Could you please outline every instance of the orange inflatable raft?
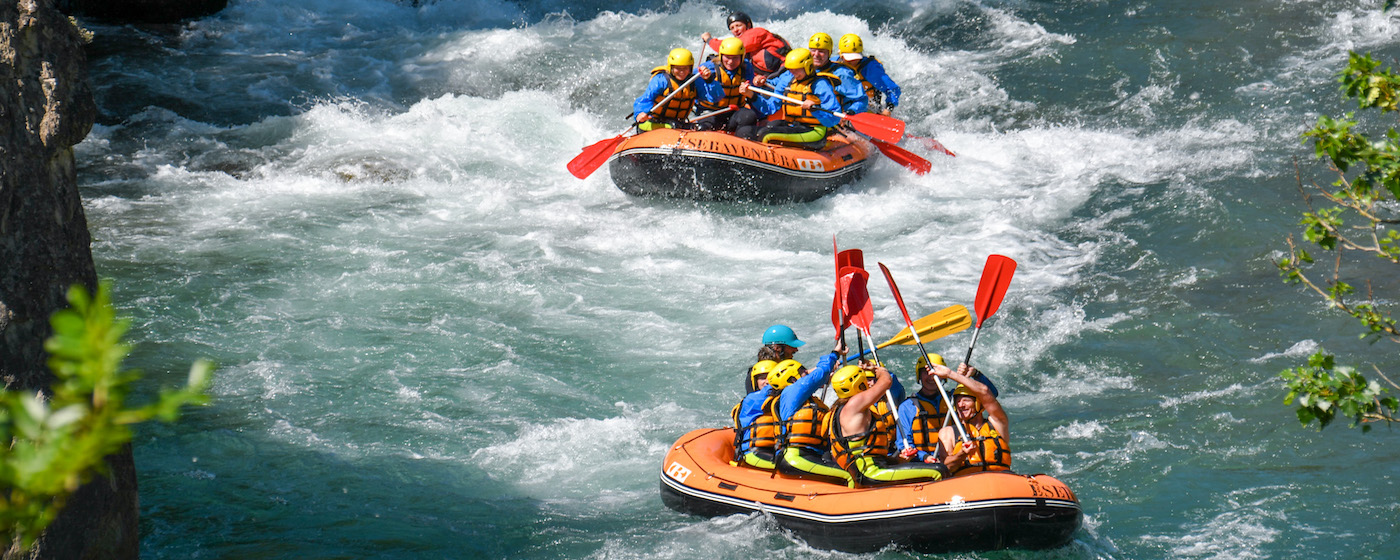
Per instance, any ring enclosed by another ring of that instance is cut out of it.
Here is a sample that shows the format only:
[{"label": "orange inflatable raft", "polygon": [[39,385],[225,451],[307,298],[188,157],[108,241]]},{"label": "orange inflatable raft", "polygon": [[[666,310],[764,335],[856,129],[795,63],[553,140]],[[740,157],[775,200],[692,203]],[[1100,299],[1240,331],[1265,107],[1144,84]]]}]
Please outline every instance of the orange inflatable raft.
[{"label": "orange inflatable raft", "polygon": [[1008,471],[975,473],[940,481],[855,489],[826,482],[782,477],[766,471],[732,465],[733,429],[699,429],[680,437],[663,460],[660,488],[664,504],[680,512],[708,516],[763,512],[814,547],[854,552],[874,551],[892,544],[924,552],[1052,548],[1067,544],[1082,523],[1082,512],[1076,496],[1065,484],[1047,475],[1019,475]]},{"label": "orange inflatable raft", "polygon": [[804,202],[815,200],[862,176],[875,147],[862,137],[833,130],[822,150],[811,150],[750,141],[722,132],[657,129],[626,138],[616,149],[609,163],[612,180],[620,190],[635,196],[728,201],[755,201],[767,203]]}]

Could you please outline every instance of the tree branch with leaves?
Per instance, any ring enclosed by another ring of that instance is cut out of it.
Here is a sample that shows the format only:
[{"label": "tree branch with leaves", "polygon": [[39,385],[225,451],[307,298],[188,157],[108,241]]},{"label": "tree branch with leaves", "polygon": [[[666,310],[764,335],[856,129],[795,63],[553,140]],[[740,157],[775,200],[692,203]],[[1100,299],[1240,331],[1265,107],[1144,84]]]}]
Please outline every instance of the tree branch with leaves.
[{"label": "tree branch with leaves", "polygon": [[110,301],[110,286],[104,282],[93,296],[79,285],[68,291],[70,308],[56,312],[50,319],[54,334],[45,343],[49,367],[56,379],[47,392],[7,391],[0,393],[0,441],[8,444],[0,447],[0,537],[27,550],[63,508],[68,497],[93,476],[106,473],[105,458],[118,451],[131,440],[131,426],[153,419],[174,421],[184,406],[206,404],[213,365],[201,359],[192,366],[185,387],[163,390],[155,401],[143,406],[129,407],[125,399],[140,373],[120,368],[131,347],[121,342],[130,322],[117,317]]},{"label": "tree branch with leaves", "polygon": [[[1301,135],[1313,143],[1317,157],[1326,159],[1337,178],[1329,187],[1312,183],[1312,190],[1329,204],[1323,208],[1316,207],[1299,174],[1299,189],[1308,208],[1300,222],[1305,240],[1321,250],[1333,253],[1330,272],[1318,272],[1314,256],[1291,236],[1287,238],[1288,254],[1276,262],[1286,283],[1302,284],[1323,298],[1329,305],[1357,319],[1366,329],[1359,337],[1370,342],[1400,343],[1400,330],[1392,313],[1377,303],[1390,298],[1378,297],[1370,279],[1363,279],[1366,289],[1363,298],[1344,272],[1344,264],[1361,263],[1357,258],[1378,258],[1381,267],[1400,266],[1400,134],[1391,126],[1378,141],[1357,130],[1359,122],[1354,111],[1339,119],[1321,115],[1316,126]],[[1396,397],[1388,396],[1390,390],[1360,374],[1354,366],[1337,366],[1334,357],[1322,349],[1309,358],[1308,364],[1281,372],[1289,390],[1284,404],[1298,403],[1297,418],[1305,426],[1316,420],[1321,430],[1339,415],[1368,431],[1372,422],[1399,422]],[[1344,95],[1357,101],[1360,111],[1375,110],[1383,114],[1400,111],[1400,77],[1367,54],[1350,53],[1348,65],[1339,75]],[[1395,390],[1400,390],[1378,367],[1372,366],[1378,377]]]}]

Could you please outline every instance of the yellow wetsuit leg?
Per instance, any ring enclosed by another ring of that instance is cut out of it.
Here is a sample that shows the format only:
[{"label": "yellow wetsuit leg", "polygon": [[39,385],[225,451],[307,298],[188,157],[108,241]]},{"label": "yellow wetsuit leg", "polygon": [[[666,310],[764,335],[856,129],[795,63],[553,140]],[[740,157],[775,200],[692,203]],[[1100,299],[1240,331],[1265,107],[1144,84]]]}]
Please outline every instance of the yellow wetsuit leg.
[{"label": "yellow wetsuit leg", "polygon": [[884,461],[874,457],[864,456],[856,459],[854,465],[859,472],[858,483],[863,486],[887,484],[895,484],[918,480],[940,480],[948,476],[948,471],[942,463],[908,463],[896,465],[888,465]]},{"label": "yellow wetsuit leg", "polygon": [[776,467],[774,460],[774,453],[770,450],[750,450],[743,455],[743,463],[752,467],[767,470],[774,470]]},{"label": "yellow wetsuit leg", "polygon": [[845,482],[849,483],[851,477],[845,470],[833,464],[829,464],[822,460],[820,452],[811,448],[799,447],[788,447],[783,450],[782,461],[788,466],[796,470],[811,474],[839,479]]},{"label": "yellow wetsuit leg", "polygon": [[793,144],[809,144],[819,142],[826,138],[828,128],[823,126],[811,126],[810,130],[802,131],[794,130],[790,132],[784,131],[807,126],[789,123],[790,127],[775,126],[770,129],[777,131],[764,134],[761,141],[765,143],[781,142]]}]

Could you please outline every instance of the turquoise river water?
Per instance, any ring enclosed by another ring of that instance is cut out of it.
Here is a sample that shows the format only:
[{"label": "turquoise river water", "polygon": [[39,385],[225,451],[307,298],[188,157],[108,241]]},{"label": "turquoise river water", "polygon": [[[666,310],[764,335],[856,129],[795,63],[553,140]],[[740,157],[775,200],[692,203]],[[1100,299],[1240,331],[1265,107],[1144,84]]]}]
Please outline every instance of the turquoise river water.
[{"label": "turquoise river water", "polygon": [[[99,274],[112,280],[139,347],[128,364],[148,373],[142,392],[178,382],[196,357],[219,362],[213,402],[175,424],[142,427],[133,444],[140,475],[143,558],[844,558],[858,556],[812,549],[759,515],[700,520],[665,509],[657,493],[662,454],[681,433],[726,422],[764,328],[786,322],[810,343],[797,358],[814,359],[830,338],[831,238],[891,267],[915,316],[973,300],[985,256],[1000,252],[1021,263],[1003,306],[982,331],[975,362],[998,382],[1013,423],[1017,470],[1062,478],[1082,499],[1086,521],[1069,546],[1053,551],[949,555],[955,558],[1398,558],[1400,451],[1394,430],[1301,429],[1276,375],[1323,346],[1348,363],[1400,371],[1400,352],[1358,342],[1359,327],[1280,278],[1273,264],[1303,210],[1294,161],[1307,181],[1329,179],[1297,136],[1321,115],[1344,112],[1335,78],[1350,48],[1400,56],[1400,22],[1373,3],[1333,0],[1241,1],[1031,0],[645,2],[301,0],[235,0],[217,17],[169,27],[92,26],[91,64],[102,116],[77,152]],[[764,206],[633,199],[613,187],[606,169],[577,181],[564,166],[584,145],[618,133],[650,70],[676,45],[698,49],[700,32],[720,33],[731,7],[798,43],[813,32],[860,33],[902,86],[909,133],[940,138],[956,159],[907,143],[934,166],[921,178],[884,159],[862,180],[811,204]],[[879,274],[871,282],[877,339],[893,335],[903,324]],[[930,350],[961,357],[971,331],[934,342]],[[882,354],[908,379],[915,351],[904,346]],[[863,557],[904,559],[912,553],[890,549]]]}]

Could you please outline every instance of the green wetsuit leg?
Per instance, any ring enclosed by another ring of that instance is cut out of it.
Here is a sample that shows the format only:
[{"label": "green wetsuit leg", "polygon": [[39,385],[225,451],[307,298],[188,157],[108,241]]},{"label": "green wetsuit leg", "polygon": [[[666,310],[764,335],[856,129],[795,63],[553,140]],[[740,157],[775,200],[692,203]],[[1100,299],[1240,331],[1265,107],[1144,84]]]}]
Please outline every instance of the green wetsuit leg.
[{"label": "green wetsuit leg", "polygon": [[820,476],[835,478],[847,483],[851,480],[848,472],[833,464],[829,464],[822,459],[822,453],[814,449],[803,447],[788,447],[783,450],[781,460],[785,465],[799,471]]},{"label": "green wetsuit leg", "polygon": [[743,457],[743,463],[752,467],[767,470],[773,470],[776,468],[773,451],[764,449],[766,450],[751,450],[745,453]]},{"label": "green wetsuit leg", "polygon": [[826,139],[828,128],[820,125],[814,126],[798,123],[793,123],[782,121],[776,121],[767,126],[760,132],[762,136],[761,141],[765,143],[782,142],[793,144],[812,144]]},{"label": "green wetsuit leg", "polygon": [[896,465],[889,465],[879,458],[871,457],[858,457],[855,462],[855,466],[859,472],[858,483],[863,486],[889,484],[895,484],[918,480],[941,480],[949,475],[947,468],[941,463],[908,463]]}]

